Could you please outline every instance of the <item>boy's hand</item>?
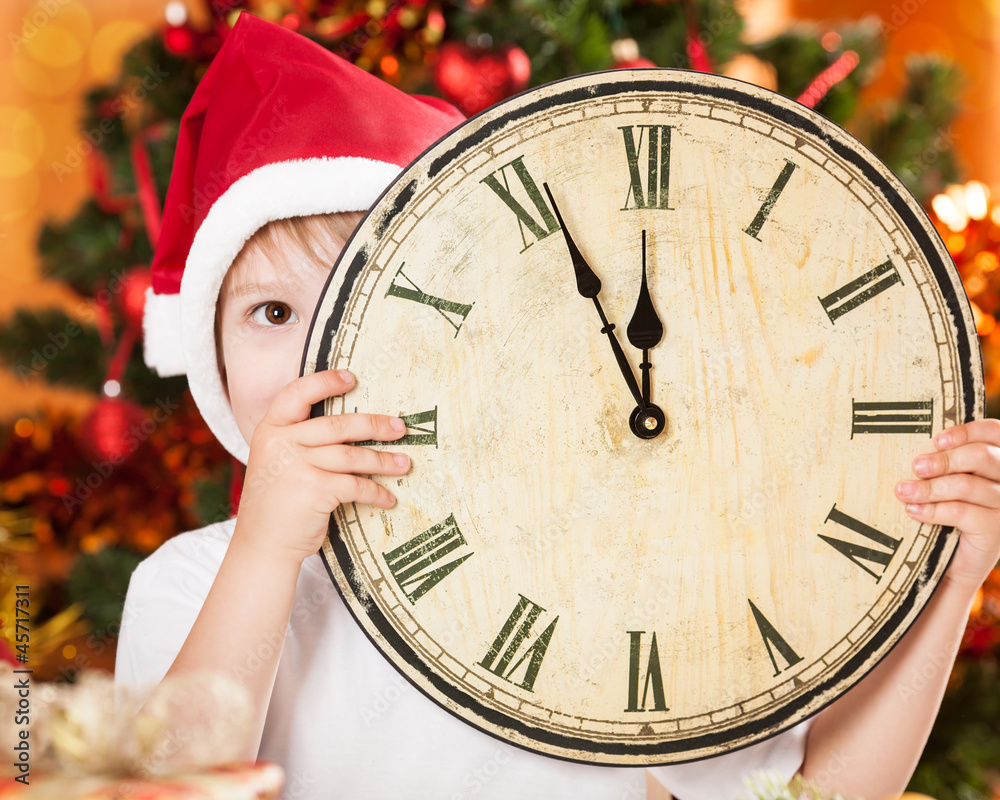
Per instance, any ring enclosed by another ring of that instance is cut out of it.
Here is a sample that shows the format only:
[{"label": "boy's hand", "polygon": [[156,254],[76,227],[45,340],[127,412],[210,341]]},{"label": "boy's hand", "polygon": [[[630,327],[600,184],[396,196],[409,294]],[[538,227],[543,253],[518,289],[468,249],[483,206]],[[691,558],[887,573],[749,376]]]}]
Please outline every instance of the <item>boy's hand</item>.
[{"label": "boy's hand", "polygon": [[922,480],[898,482],[895,495],[906,504],[907,513],[914,519],[932,524],[953,526],[961,531],[960,542],[945,577],[973,589],[981,585],[1000,559],[1000,420],[986,418],[943,430],[934,438],[934,445],[938,452],[919,456],[913,461],[913,472]]},{"label": "boy's hand", "polygon": [[278,392],[253,433],[238,514],[237,531],[242,541],[275,557],[289,556],[299,562],[318,551],[326,535],[330,514],[341,504],[357,502],[390,509],[396,499],[387,489],[364,475],[401,475],[410,468],[409,457],[350,444],[367,440],[390,441],[403,437],[406,427],[400,418],[373,414],[345,414],[310,418],[311,405],[326,398],[342,394],[354,386],[354,377],[346,371],[325,370],[297,378]]}]

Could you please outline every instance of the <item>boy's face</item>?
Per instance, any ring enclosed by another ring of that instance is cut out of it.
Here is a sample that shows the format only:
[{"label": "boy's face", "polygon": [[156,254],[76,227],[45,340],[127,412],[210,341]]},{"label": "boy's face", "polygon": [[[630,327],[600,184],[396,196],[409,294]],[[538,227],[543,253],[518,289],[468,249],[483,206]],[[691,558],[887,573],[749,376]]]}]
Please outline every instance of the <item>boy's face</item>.
[{"label": "boy's face", "polygon": [[273,263],[259,250],[249,250],[227,295],[218,299],[221,304],[221,332],[223,363],[222,380],[238,426],[248,444],[257,425],[265,415],[276,394],[298,376],[308,328],[329,273],[326,268],[307,262],[305,255],[292,251],[287,256],[291,264]]}]

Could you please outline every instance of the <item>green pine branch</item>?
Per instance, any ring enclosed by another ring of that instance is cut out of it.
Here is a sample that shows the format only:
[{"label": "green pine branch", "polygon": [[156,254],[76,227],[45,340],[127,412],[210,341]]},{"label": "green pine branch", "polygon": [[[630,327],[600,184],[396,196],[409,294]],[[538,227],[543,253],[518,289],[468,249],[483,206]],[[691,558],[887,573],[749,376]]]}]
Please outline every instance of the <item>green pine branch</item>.
[{"label": "green pine branch", "polygon": [[[82,324],[58,309],[27,310],[18,308],[0,328],[0,357],[14,376],[25,382],[37,380],[79,388],[99,394],[112,356],[106,352],[96,328],[89,324]],[[123,395],[142,405],[154,405],[158,399],[183,392],[186,388],[185,377],[161,378],[146,367],[141,355],[142,344],[138,340],[122,380]],[[115,331],[116,343],[122,334],[120,327]]]}]

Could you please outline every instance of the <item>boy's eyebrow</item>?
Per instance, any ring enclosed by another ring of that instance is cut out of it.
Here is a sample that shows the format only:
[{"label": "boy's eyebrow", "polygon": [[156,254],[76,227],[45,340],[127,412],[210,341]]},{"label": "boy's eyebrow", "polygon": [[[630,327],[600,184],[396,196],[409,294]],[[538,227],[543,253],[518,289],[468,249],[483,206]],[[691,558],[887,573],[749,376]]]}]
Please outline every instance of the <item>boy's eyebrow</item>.
[{"label": "boy's eyebrow", "polygon": [[254,282],[235,284],[229,293],[229,301],[255,293],[266,294],[272,293],[277,294],[288,290],[284,285],[274,282],[269,282],[261,284]]}]

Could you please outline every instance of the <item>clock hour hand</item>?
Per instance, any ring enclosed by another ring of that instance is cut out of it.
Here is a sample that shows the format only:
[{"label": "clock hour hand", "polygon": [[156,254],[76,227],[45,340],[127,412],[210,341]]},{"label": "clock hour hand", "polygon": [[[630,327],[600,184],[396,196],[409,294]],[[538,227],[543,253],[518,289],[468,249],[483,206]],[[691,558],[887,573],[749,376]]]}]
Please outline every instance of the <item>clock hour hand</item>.
[{"label": "clock hour hand", "polygon": [[649,350],[660,342],[663,334],[663,326],[657,315],[648,289],[646,269],[646,229],[642,233],[642,277],[640,290],[635,310],[627,329],[628,340],[635,347],[642,350],[642,362],[640,366],[642,373],[642,396],[647,406],[651,401],[651,395],[649,371],[652,365],[649,358]]},{"label": "clock hour hand", "polygon": [[598,295],[601,289],[601,281],[589,265],[577,246],[566,227],[547,183],[542,183],[564,234],[576,275],[578,292],[584,297],[593,300],[599,314],[602,324],[601,332],[607,334],[620,369],[633,396],[642,409],[646,409],[646,403],[627,358],[614,332],[615,325],[608,321],[598,299]]}]

